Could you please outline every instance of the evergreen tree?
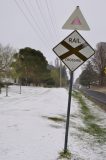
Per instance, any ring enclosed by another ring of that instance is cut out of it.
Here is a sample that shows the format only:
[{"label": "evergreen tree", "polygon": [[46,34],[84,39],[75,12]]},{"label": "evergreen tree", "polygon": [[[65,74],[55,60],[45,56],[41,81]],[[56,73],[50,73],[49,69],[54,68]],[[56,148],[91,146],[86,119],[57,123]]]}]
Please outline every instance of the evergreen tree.
[{"label": "evergreen tree", "polygon": [[40,85],[42,83],[48,78],[49,74],[49,70],[47,69],[48,61],[47,63],[46,59],[40,51],[37,51],[33,49],[26,47],[28,48],[20,49],[19,53],[16,53],[14,56],[14,62],[12,64],[13,69],[14,67],[15,74],[19,79],[20,80],[21,80],[24,85],[30,85],[28,84],[32,83],[36,85]]}]

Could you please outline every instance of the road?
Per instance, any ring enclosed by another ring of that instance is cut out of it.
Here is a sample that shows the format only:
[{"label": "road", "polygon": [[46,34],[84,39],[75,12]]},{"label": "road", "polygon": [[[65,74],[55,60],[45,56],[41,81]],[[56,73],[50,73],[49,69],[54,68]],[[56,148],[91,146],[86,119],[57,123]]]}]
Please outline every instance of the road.
[{"label": "road", "polygon": [[[84,94],[93,99],[93,100],[106,107],[106,94],[101,92],[95,91],[88,89],[84,89],[82,90]],[[105,109],[106,111],[106,108]]]}]

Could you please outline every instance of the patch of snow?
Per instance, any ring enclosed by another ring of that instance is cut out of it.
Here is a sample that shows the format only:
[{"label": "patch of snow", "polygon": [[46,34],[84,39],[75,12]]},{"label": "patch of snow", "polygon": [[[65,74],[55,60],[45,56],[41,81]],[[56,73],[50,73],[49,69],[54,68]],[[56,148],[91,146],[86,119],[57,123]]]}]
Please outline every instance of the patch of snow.
[{"label": "patch of snow", "polygon": [[[58,157],[64,146],[65,128],[65,123],[58,124],[49,120],[49,119],[43,117],[53,117],[58,116],[56,117],[62,116],[66,117],[67,109],[68,97],[68,93],[66,89],[62,88],[54,88],[32,87],[22,87],[22,94],[19,94],[19,86],[10,86],[9,89],[9,96],[5,98],[5,89],[3,89],[3,93],[0,96],[0,159],[3,160],[56,160]],[[81,113],[80,106],[76,100],[72,98],[71,113],[70,119],[69,142],[69,148],[73,155],[73,160],[80,160],[80,158],[86,160],[105,160],[106,156],[104,150],[105,150],[104,145],[101,149],[100,146],[96,144],[92,144],[93,137],[90,137],[90,135],[82,133],[78,130],[78,126],[83,128],[84,124],[80,115]],[[99,115],[99,109],[97,112]],[[104,121],[106,122],[104,118],[103,122]],[[102,110],[100,114],[102,114]]]}]

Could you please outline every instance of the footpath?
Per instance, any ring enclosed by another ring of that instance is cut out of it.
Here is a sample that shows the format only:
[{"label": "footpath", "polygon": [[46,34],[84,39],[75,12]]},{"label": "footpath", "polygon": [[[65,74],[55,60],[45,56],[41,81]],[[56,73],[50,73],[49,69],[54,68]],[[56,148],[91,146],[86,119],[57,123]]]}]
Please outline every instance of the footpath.
[{"label": "footpath", "polygon": [[91,99],[92,99],[92,101],[96,102],[98,104],[106,111],[106,93],[104,93],[96,91],[89,89],[81,89],[81,90],[85,95]]}]

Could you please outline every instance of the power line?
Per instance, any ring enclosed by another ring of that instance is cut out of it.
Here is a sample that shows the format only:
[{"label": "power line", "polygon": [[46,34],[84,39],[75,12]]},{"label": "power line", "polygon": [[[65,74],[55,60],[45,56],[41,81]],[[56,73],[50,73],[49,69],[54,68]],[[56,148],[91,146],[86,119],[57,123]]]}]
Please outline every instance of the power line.
[{"label": "power line", "polygon": [[42,33],[42,29],[41,31],[40,27],[36,21],[29,8],[26,2],[23,0],[23,2],[25,6],[25,7],[28,11],[33,20],[35,24],[38,28],[38,29],[46,40],[48,41],[45,36],[44,33],[43,31]]},{"label": "power line", "polygon": [[57,39],[58,39],[57,33],[56,33],[53,20],[51,14],[49,7],[48,2],[49,1],[45,0],[46,2],[47,9],[50,17],[50,19],[52,26],[53,29]]},{"label": "power line", "polygon": [[[52,30],[51,27],[50,28],[47,26],[51,26],[49,24],[48,21],[47,23],[44,15],[42,11],[40,5],[41,7],[40,0],[38,3],[38,0],[36,0],[36,3],[40,13],[42,20],[44,23],[46,28],[48,28],[49,36],[51,31],[51,34],[50,39],[52,35],[52,39],[54,36],[54,34],[52,34]],[[49,33],[49,31],[50,31],[50,32]]]},{"label": "power line", "polygon": [[[54,17],[55,23],[54,23],[56,28],[54,29],[58,28],[57,25],[56,16],[53,8],[52,1],[50,1],[51,5],[50,4],[53,14],[51,14],[55,16]],[[57,35],[59,35],[58,37],[60,37],[60,30],[57,32]],[[54,1],[54,3],[55,3],[55,2]],[[53,16],[52,15],[52,17],[53,17]],[[57,31],[57,30],[56,29],[56,31]]]},{"label": "power line", "polygon": [[39,36],[41,41],[42,40],[45,44],[45,42],[40,35],[36,30],[34,26],[33,25],[33,24],[30,20],[26,15],[23,10],[20,6],[18,2],[16,1],[18,0],[13,1],[15,2],[18,8],[21,12],[27,21],[28,23],[36,34],[38,34],[38,38]]},{"label": "power line", "polygon": [[[30,2],[30,4],[33,10],[36,11],[35,7],[36,7],[36,3],[34,3],[34,5],[32,4],[32,1]],[[42,15],[41,17],[44,23],[43,24],[45,23],[44,19],[42,18]],[[39,11],[39,8],[38,8]],[[38,21],[38,18],[37,21]],[[46,30],[46,27],[45,30]],[[37,0],[36,0],[37,1]],[[34,2],[35,2],[35,1]],[[35,6],[35,7],[34,6]],[[36,13],[37,13],[37,12]]]},{"label": "power line", "polygon": [[[31,8],[28,7],[32,7],[28,5],[30,4],[27,5],[24,0],[20,2],[24,2],[23,3],[19,3],[19,1],[17,0],[13,1],[15,2],[18,8],[21,12],[27,21],[28,23],[31,27],[35,33],[36,34],[37,34],[39,38],[43,43],[44,46],[45,44],[45,48],[43,49],[48,49],[46,48],[50,49],[49,44],[48,46],[48,42],[47,35],[46,37],[42,35],[45,35],[40,33],[42,32],[40,28],[36,22],[35,18],[32,13],[33,13],[31,9]],[[46,15],[45,17],[42,11],[43,16],[42,19],[43,17],[46,24]],[[48,21],[47,26],[50,24],[50,21]],[[46,9],[45,11],[47,11],[47,6]],[[28,15],[29,12],[30,18]],[[52,28],[53,30],[53,26],[52,24]],[[33,24],[36,24],[36,28],[35,25]],[[55,32],[56,31],[52,32],[55,33]],[[23,7],[21,6],[24,5]],[[49,10],[48,13],[50,12]],[[32,22],[34,21],[34,23]],[[47,38],[47,42],[46,40]],[[40,5],[39,6],[40,8]],[[41,11],[41,8],[40,9]],[[51,20],[51,17],[50,18]],[[33,21],[32,20],[33,18]],[[53,22],[52,23],[53,25]],[[51,39],[52,41],[52,38]],[[49,42],[50,44],[50,41]]]},{"label": "power line", "polygon": [[[54,35],[52,36],[56,38],[53,26],[52,25],[51,20],[48,9],[47,2],[45,4],[45,1],[43,1],[46,6],[46,8],[43,8],[43,10],[46,9],[47,15],[47,17],[46,15],[44,19],[46,20],[47,19],[47,25],[49,25],[51,30],[51,33]],[[41,1],[40,2],[39,0],[40,7],[42,3],[40,3]],[[46,18],[48,17],[48,19]]]},{"label": "power line", "polygon": [[29,24],[30,24],[34,31],[35,31],[35,29],[33,25],[29,19],[25,14],[24,12],[17,1],[18,0],[15,0],[15,2],[17,6],[24,16]]},{"label": "power line", "polygon": [[[48,28],[48,25],[46,26],[46,25],[44,25],[45,28],[43,30],[46,36],[46,39],[48,39],[48,41],[50,44],[51,45],[51,41],[49,41],[49,38],[51,38],[51,36],[50,37],[48,35],[51,35],[47,33],[49,32],[49,28]],[[36,15],[38,15],[37,11],[35,7],[36,7],[36,3],[32,3],[32,1],[31,0],[29,4],[30,4],[31,8],[36,13]],[[41,21],[40,21],[40,17],[37,20],[39,25],[40,24],[40,26],[42,26]],[[43,24],[45,24],[45,16],[44,19],[43,19],[41,14],[42,22]],[[37,8],[40,14],[40,12],[39,9]],[[34,2],[36,2],[34,1]],[[40,7],[40,6],[39,6]],[[35,11],[36,11],[36,12]],[[44,15],[44,14],[43,14]],[[43,27],[42,27],[43,28]],[[46,32],[47,31],[47,32]],[[48,37],[48,38],[47,37]]]},{"label": "power line", "polygon": [[[44,29],[43,30],[46,36],[46,40],[47,38],[50,45],[51,47],[52,45],[51,40],[52,38],[54,42],[56,40],[53,39],[54,35],[54,33],[52,37],[52,34],[49,33],[52,33],[51,27],[50,29],[49,27],[50,25],[49,24],[46,20],[45,12],[44,14],[42,11],[42,4],[41,6],[37,0],[36,1],[34,0],[35,3],[31,3],[34,1],[30,1],[29,5],[30,5],[32,13],[32,15],[35,11],[36,15],[39,15],[39,17],[37,20],[39,25],[40,24],[41,27],[43,22],[43,25]],[[51,29],[51,32],[48,31],[50,31]],[[43,9],[44,11],[44,8]]]},{"label": "power line", "polygon": [[[59,69],[60,75],[59,73],[60,81],[60,88],[62,85],[62,79],[61,81],[62,77],[62,64],[61,60],[59,60],[60,62],[60,71]],[[58,26],[56,24],[58,23],[53,23],[53,19],[52,18],[53,16],[52,17],[50,13],[49,16],[50,15],[52,23],[53,26],[55,31],[56,31],[56,35],[57,39],[59,39],[57,35],[58,35],[57,32],[56,28],[54,27]],[[54,12],[52,5],[51,6],[53,14],[52,15],[54,15],[55,22],[56,22],[56,18]],[[49,14],[50,12],[49,7],[48,8]],[[48,7],[48,2],[47,5]],[[46,1],[47,1],[48,0],[46,0]],[[51,1],[50,0],[50,2],[51,2]],[[54,26],[54,24],[55,24],[55,25]],[[60,34],[59,33],[59,35],[60,35]]]}]

